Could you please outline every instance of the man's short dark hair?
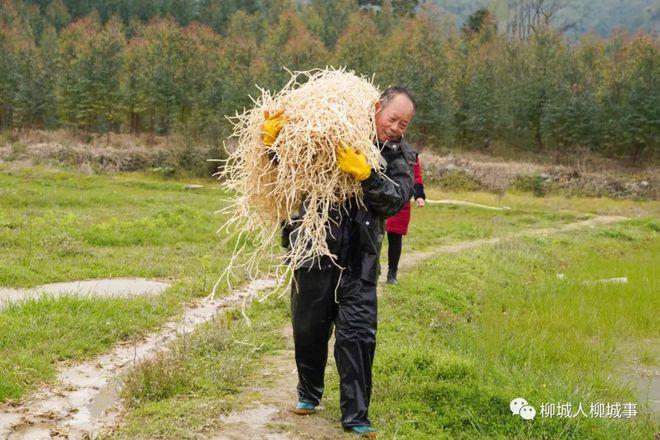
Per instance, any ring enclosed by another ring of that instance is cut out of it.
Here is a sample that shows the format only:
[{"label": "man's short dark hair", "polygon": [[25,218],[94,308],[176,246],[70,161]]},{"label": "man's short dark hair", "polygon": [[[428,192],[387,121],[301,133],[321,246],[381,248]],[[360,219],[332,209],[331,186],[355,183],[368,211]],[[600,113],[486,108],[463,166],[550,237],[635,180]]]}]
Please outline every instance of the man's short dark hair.
[{"label": "man's short dark hair", "polygon": [[411,92],[407,88],[399,86],[394,86],[386,89],[381,93],[380,100],[383,108],[387,106],[392,99],[399,95],[403,94],[411,101],[413,105],[413,110],[417,106]]}]

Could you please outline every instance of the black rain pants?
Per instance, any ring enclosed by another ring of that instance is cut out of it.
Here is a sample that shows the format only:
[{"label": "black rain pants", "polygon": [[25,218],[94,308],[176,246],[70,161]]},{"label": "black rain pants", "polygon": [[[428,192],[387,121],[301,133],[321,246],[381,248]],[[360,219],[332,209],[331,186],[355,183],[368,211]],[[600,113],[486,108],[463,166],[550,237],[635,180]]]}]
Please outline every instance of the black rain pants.
[{"label": "black rain pants", "polygon": [[334,355],[340,379],[341,424],[345,428],[362,425],[370,425],[368,414],[372,385],[372,365],[376,347],[377,302],[376,286],[353,276],[348,270],[342,271],[330,262],[310,269],[299,269],[295,271],[291,302],[295,356],[299,380],[297,390],[300,401],[318,405],[324,391],[324,375],[328,354],[328,344],[334,324],[335,332]]}]

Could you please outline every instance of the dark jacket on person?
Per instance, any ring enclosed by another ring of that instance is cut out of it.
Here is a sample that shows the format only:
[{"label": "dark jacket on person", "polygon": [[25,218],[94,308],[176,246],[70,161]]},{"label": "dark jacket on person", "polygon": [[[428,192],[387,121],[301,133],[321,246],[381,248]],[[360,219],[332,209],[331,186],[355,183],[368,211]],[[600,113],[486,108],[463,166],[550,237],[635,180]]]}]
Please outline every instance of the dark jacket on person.
[{"label": "dark jacket on person", "polygon": [[[354,277],[376,285],[379,273],[379,257],[384,231],[385,219],[396,214],[413,197],[413,172],[417,157],[415,150],[405,141],[401,140],[378,145],[381,152],[381,167],[382,175],[372,170],[371,175],[361,183],[364,197],[363,201],[365,206],[359,207],[355,199],[349,200],[339,207],[332,210],[327,228],[327,243],[332,254],[336,257],[335,263],[347,269]],[[329,259],[325,257],[318,260],[305,262],[300,268],[309,268],[315,265],[323,266],[329,264]],[[296,231],[285,227],[283,243],[287,248],[290,240],[295,240]],[[302,217],[306,211],[304,202],[299,212]]]}]

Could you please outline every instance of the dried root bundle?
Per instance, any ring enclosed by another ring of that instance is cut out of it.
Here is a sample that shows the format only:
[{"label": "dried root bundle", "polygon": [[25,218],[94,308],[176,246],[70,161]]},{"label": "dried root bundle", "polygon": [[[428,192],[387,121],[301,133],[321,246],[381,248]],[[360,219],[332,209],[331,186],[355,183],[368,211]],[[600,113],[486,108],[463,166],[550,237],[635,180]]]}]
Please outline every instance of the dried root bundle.
[{"label": "dried root bundle", "polygon": [[[231,216],[222,229],[238,234],[237,244],[242,242],[241,235],[246,234],[253,238],[256,248],[250,251],[246,262],[239,265],[237,257],[246,253],[244,247],[237,245],[232,261],[221,277],[228,279],[237,267],[245,265],[251,278],[258,276],[266,257],[267,271],[275,274],[280,284],[290,272],[304,262],[325,255],[333,257],[326,243],[328,211],[355,196],[360,204],[362,191],[359,182],[337,167],[335,149],[340,139],[365,155],[370,165],[379,170],[380,154],[373,142],[376,136],[374,117],[374,104],[379,96],[379,91],[370,81],[343,70],[326,69],[295,73],[287,85],[274,96],[263,90],[252,109],[232,118],[237,147],[231,152],[221,175],[225,188],[235,195],[233,202],[225,211]],[[262,144],[262,128],[265,111],[272,113],[283,109],[287,120],[270,150]],[[282,222],[293,222],[297,231],[297,238],[286,255],[272,249],[279,242]],[[302,200],[307,204],[303,217],[297,218]]]}]

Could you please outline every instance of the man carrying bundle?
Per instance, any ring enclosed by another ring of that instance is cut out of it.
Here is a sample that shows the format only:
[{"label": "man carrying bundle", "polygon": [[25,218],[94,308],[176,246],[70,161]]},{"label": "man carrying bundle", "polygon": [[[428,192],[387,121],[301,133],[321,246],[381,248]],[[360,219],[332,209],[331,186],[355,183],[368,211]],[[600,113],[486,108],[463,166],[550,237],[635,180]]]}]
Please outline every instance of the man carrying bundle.
[{"label": "man carrying bundle", "polygon": [[[416,152],[402,138],[415,113],[414,100],[410,93],[403,87],[391,87],[383,92],[375,107],[377,145],[380,150],[383,175],[371,168],[363,155],[341,141],[336,148],[337,166],[360,182],[363,193],[363,204],[351,199],[330,212],[327,239],[328,245],[337,260],[323,256],[295,270],[291,301],[295,356],[299,379],[297,388],[299,402],[291,410],[294,414],[305,415],[314,413],[324,392],[324,372],[327,361],[329,340],[334,324],[335,340],[334,354],[340,378],[341,423],[344,428],[363,437],[371,438],[378,435],[367,417],[372,385],[372,365],[376,346],[377,304],[376,286],[379,273],[379,256],[384,230],[384,219],[396,214],[413,196],[413,168],[416,162]],[[263,126],[263,144],[271,146],[286,121],[286,109],[267,118]],[[290,240],[295,240],[295,230],[290,233]]]}]

